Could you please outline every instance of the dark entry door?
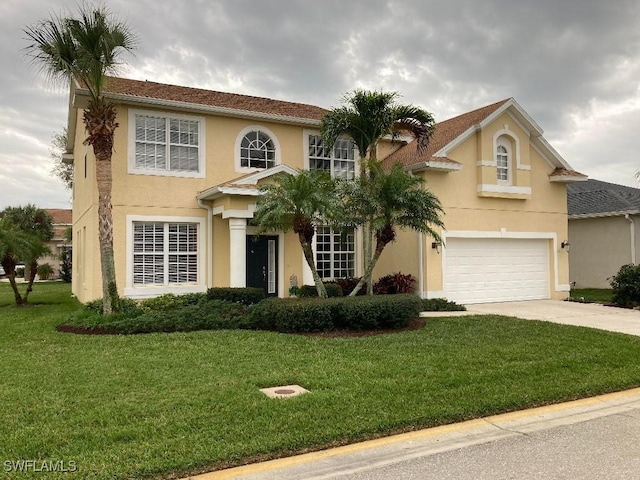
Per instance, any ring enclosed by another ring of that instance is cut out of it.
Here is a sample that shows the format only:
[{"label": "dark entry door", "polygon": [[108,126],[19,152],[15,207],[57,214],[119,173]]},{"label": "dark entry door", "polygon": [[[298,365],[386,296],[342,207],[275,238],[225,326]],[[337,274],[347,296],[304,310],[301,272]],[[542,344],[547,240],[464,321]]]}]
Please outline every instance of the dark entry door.
[{"label": "dark entry door", "polygon": [[277,256],[278,248],[278,236],[252,236],[250,235],[246,237],[246,250],[247,254],[246,265],[246,283],[247,287],[254,287],[263,288],[267,296],[277,296],[278,292],[277,285],[278,285],[277,270],[278,260]]}]

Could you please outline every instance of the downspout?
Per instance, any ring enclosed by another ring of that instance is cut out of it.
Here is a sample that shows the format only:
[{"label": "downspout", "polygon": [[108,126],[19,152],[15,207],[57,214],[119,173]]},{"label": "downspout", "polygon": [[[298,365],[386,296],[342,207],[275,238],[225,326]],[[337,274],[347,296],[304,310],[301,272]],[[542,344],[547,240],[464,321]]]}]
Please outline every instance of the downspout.
[{"label": "downspout", "polygon": [[625,219],[629,221],[630,223],[630,228],[631,250],[631,263],[635,265],[636,263],[636,257],[635,234],[635,225],[634,220],[630,217],[629,213],[625,214]]},{"label": "downspout", "polygon": [[204,203],[202,199],[198,199],[198,205],[208,211],[207,222],[208,227],[207,238],[207,282],[207,288],[213,287],[213,277],[212,266],[213,262],[212,257],[213,248],[212,244],[213,236],[213,208],[208,205]]},{"label": "downspout", "polygon": [[422,232],[418,232],[418,252],[419,274],[419,292],[420,298],[424,298],[424,268],[423,259],[424,237]]}]

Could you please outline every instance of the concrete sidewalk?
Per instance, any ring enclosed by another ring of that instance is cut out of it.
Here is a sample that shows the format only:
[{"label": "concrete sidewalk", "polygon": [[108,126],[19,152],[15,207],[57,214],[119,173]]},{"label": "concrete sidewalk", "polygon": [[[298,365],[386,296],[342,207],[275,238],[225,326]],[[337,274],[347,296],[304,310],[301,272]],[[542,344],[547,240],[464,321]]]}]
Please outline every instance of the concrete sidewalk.
[{"label": "concrete sidewalk", "polygon": [[373,440],[322,451],[209,473],[188,478],[195,480],[216,480],[229,479],[262,480],[272,479],[287,480],[315,480],[337,478],[378,469],[408,461],[478,445],[488,444],[499,440],[527,436],[533,433],[588,421],[617,414],[626,414],[640,408],[640,388],[570,402],[515,412]]},{"label": "concrete sidewalk", "polygon": [[495,303],[467,305],[467,314],[493,314],[518,317],[523,319],[540,320],[563,324],[589,327],[635,335],[640,335],[640,311],[621,308],[604,306],[600,304],[586,304],[574,302],[551,300],[536,300],[532,301]]}]

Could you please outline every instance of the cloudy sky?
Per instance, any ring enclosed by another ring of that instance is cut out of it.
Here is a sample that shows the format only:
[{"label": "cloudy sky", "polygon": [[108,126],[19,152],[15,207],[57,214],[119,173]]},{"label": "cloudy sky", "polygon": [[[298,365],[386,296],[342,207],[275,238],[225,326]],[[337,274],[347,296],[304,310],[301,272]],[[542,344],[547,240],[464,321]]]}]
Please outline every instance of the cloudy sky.
[{"label": "cloudy sky", "polygon": [[[337,106],[343,93],[358,87],[399,91],[403,102],[426,107],[439,121],[508,97],[514,97],[544,130],[546,138],[575,169],[597,179],[638,187],[634,174],[640,167],[640,0],[540,0],[533,2],[506,0],[339,0],[192,0],[179,2],[163,0],[107,0],[108,8],[131,26],[140,39],[137,54],[128,58],[120,74],[127,77],[309,103],[325,107]],[[27,44],[22,28],[52,14],[75,9],[76,0],[1,0],[0,7],[0,208],[29,202],[49,208],[70,208],[70,195],[61,182],[50,175],[52,163],[49,152],[52,136],[67,124],[67,89],[50,86],[21,52]]]}]

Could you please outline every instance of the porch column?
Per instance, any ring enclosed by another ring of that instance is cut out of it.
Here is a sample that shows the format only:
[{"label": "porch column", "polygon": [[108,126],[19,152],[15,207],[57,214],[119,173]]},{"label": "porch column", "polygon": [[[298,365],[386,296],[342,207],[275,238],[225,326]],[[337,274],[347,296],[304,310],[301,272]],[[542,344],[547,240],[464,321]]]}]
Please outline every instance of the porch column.
[{"label": "porch column", "polygon": [[230,242],[230,287],[246,287],[246,243],[247,221],[245,218],[229,218]]}]

